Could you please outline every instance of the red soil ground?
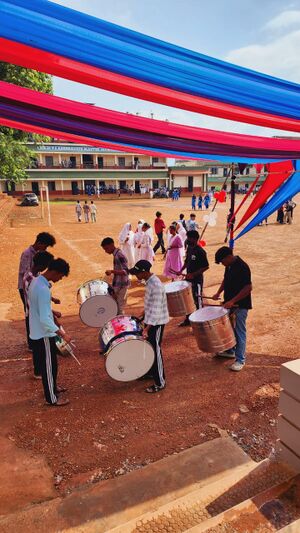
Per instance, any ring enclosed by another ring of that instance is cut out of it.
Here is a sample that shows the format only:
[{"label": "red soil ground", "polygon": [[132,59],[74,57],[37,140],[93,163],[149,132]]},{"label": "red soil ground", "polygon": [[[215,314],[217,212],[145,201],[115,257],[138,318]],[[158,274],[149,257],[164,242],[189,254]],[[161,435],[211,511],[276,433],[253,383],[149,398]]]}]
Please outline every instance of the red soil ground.
[{"label": "red soil ground", "polygon": [[[252,268],[254,289],[253,296],[254,309],[250,313],[248,324],[247,364],[241,373],[228,371],[228,362],[199,352],[191,330],[178,328],[179,319],[172,319],[166,329],[164,341],[164,353],[167,387],[162,393],[151,395],[144,394],[145,383],[139,381],[125,384],[114,381],[105,373],[103,359],[98,356],[98,331],[84,326],[79,319],[76,298],[77,287],[86,280],[102,275],[111,264],[111,258],[100,249],[99,243],[105,235],[117,237],[122,225],[129,220],[135,225],[140,216],[152,222],[158,207],[169,224],[182,212],[190,214],[190,199],[184,198],[179,201],[134,199],[113,202],[104,200],[98,202],[98,220],[96,224],[79,224],[75,222],[74,203],[56,203],[51,205],[53,226],[50,230],[58,240],[53,252],[71,262],[71,272],[69,277],[53,287],[53,294],[63,302],[56,308],[62,311],[64,327],[76,339],[76,354],[83,364],[80,368],[73,360],[60,358],[59,381],[68,387],[69,406],[59,409],[45,406],[40,382],[33,381],[31,360],[26,348],[22,308],[16,288],[18,264],[21,251],[33,242],[37,232],[49,229],[39,217],[39,208],[14,208],[13,227],[6,227],[1,233],[0,361],[2,436],[8,437],[19,447],[44,456],[53,472],[55,486],[59,492],[65,493],[80,484],[119,475],[148,463],[218,436],[221,431],[229,432],[252,458],[259,460],[269,455],[275,445],[280,364],[300,355],[299,324],[299,277],[300,251],[299,242],[300,208],[295,209],[294,225],[277,226],[274,215],[267,227],[259,227],[237,242],[236,251]],[[228,205],[218,206],[218,222],[216,228],[209,228],[205,236],[211,268],[205,277],[206,295],[213,295],[222,278],[223,267],[214,263],[214,252],[223,243],[225,221]],[[134,281],[129,295],[127,310],[130,315],[142,309],[143,288]],[[159,275],[163,270],[162,256],[158,254],[154,269]],[[202,214],[197,212],[197,218],[202,222]]]}]

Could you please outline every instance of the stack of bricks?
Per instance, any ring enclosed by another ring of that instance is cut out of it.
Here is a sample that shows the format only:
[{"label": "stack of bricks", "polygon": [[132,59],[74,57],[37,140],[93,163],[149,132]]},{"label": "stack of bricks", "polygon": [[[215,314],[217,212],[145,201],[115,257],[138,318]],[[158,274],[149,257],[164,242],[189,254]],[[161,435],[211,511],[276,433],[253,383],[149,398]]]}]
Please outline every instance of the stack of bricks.
[{"label": "stack of bricks", "polygon": [[300,472],[300,358],[286,363],[281,366],[280,384],[282,389],[280,393],[279,406],[278,432],[279,440],[277,447],[280,459],[289,464],[296,472]]}]

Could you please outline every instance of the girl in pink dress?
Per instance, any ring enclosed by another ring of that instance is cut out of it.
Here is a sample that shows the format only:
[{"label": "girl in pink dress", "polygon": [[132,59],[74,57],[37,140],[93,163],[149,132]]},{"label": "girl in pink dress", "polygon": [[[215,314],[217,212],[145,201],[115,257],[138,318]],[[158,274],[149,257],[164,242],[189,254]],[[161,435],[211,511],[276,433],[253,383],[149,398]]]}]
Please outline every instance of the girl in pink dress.
[{"label": "girl in pink dress", "polygon": [[183,246],[182,240],[178,234],[175,226],[171,225],[169,228],[170,237],[166,254],[166,259],[164,268],[163,275],[173,280],[177,277],[175,273],[180,271],[183,265],[182,261],[181,250]]}]

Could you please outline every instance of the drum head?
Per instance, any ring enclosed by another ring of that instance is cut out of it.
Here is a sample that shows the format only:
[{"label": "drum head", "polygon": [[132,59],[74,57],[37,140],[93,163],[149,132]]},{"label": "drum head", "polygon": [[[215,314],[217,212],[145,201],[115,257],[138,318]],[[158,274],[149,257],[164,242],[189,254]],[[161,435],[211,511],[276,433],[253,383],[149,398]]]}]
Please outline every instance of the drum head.
[{"label": "drum head", "polygon": [[194,312],[189,316],[189,320],[192,322],[204,322],[213,320],[221,317],[229,313],[228,312],[227,310],[221,306],[209,306],[200,309]]},{"label": "drum head", "polygon": [[117,304],[115,300],[109,295],[97,295],[90,298],[83,303],[80,308],[79,314],[81,319],[83,323],[91,327],[102,327],[106,322],[112,318],[117,315]]},{"label": "drum head", "polygon": [[154,360],[154,352],[152,346],[148,342],[141,339],[129,339],[127,336],[114,341],[106,355],[105,367],[108,374],[111,378],[118,381],[127,382],[135,380],[141,377],[149,371],[153,364]]},{"label": "drum head", "polygon": [[169,293],[178,292],[189,287],[190,287],[190,283],[184,280],[180,280],[169,283],[164,284],[166,293]]}]

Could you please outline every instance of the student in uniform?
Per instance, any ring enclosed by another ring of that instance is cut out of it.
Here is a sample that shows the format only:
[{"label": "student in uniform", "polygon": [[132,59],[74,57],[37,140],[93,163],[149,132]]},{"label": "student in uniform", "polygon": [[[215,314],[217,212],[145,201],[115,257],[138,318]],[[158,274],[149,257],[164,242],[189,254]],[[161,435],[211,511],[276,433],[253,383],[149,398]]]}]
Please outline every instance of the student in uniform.
[{"label": "student in uniform", "polygon": [[64,277],[68,276],[70,268],[68,263],[60,258],[51,260],[46,271],[44,273],[32,280],[28,291],[30,336],[33,346],[33,350],[39,359],[45,398],[47,403],[52,406],[63,406],[68,404],[70,400],[60,398],[59,395],[67,390],[57,386],[57,357],[56,336],[63,338],[67,343],[71,341],[71,337],[55,323],[51,307],[51,283],[55,283],[59,281]]},{"label": "student in uniform", "polygon": [[82,208],[79,200],[78,200],[75,206],[75,212],[77,217],[77,221],[80,222],[81,222],[82,212]]},{"label": "student in uniform", "polygon": [[91,222],[97,223],[96,222],[96,220],[97,208],[93,201],[91,201],[90,209],[91,217]]},{"label": "student in uniform", "polygon": [[83,207],[84,216],[85,220],[85,223],[89,223],[90,206],[88,205],[87,201],[85,201]]}]

